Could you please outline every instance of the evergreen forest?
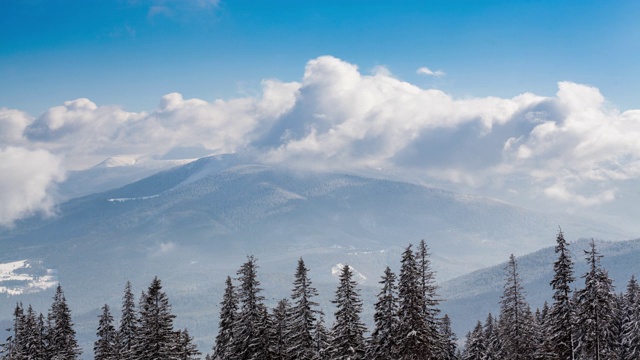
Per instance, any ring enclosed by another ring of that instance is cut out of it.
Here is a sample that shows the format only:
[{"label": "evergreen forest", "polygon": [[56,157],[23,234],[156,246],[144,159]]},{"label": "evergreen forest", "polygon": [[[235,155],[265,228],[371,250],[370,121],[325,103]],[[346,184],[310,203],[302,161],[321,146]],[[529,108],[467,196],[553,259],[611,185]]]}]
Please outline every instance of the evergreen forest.
[{"label": "evergreen forest", "polygon": [[[500,314],[489,314],[460,340],[452,331],[449,317],[440,313],[435,273],[431,267],[429,250],[424,240],[414,249],[411,244],[404,250],[397,275],[387,266],[382,272],[372,325],[369,329],[361,317],[363,302],[352,268],[347,265],[342,267],[332,302],[334,306],[333,323],[328,325],[317,301],[318,292],[314,287],[303,259],[298,261],[290,294],[270,309],[266,305],[258,275],[258,265],[254,256],[249,256],[233,278],[228,275],[221,301],[215,345],[203,354],[196,346],[187,329],[175,329],[171,305],[157,276],[136,302],[129,282],[125,285],[119,320],[115,320],[110,307],[104,304],[96,324],[96,339],[92,350],[95,360],[326,360],[484,360],[503,359],[526,360],[628,360],[640,358],[640,285],[632,275],[624,292],[616,293],[607,272],[600,264],[601,257],[593,240],[583,255],[589,270],[577,280],[573,268],[574,261],[563,233],[558,231],[555,250],[554,276],[549,285],[553,290],[553,297],[540,309],[532,310],[528,303],[515,257],[511,256],[504,269],[504,290],[500,300]],[[13,315],[13,323],[0,351],[1,359],[40,360],[82,359],[83,351],[77,343],[71,313],[59,284],[47,315],[37,313],[30,307],[17,302]],[[577,289],[575,282],[580,282],[583,286]]]}]

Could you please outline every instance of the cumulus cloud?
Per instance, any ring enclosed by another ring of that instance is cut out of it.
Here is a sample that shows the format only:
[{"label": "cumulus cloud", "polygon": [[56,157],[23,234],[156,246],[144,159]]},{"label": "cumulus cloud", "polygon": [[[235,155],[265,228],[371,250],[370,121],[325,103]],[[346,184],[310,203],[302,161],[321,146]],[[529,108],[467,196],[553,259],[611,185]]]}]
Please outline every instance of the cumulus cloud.
[{"label": "cumulus cloud", "polygon": [[0,194],[0,225],[10,225],[16,220],[26,216],[32,215],[37,212],[47,212],[52,208],[53,202],[49,191],[54,183],[62,181],[64,177],[64,171],[59,158],[43,150],[29,150],[17,147],[0,148]]},{"label": "cumulus cloud", "polygon": [[417,74],[422,75],[430,76],[441,77],[446,75],[446,73],[440,70],[433,71],[427,67],[420,67],[416,72]]},{"label": "cumulus cloud", "polygon": [[[47,190],[63,177],[62,168],[85,168],[114,156],[159,158],[175,149],[206,149],[210,154],[241,152],[256,154],[259,161],[286,165],[337,170],[388,169],[473,188],[509,186],[512,193],[537,191],[532,195],[584,206],[592,206],[616,200],[617,182],[640,178],[640,110],[617,111],[595,87],[560,81],[557,94],[549,97],[526,93],[507,98],[496,97],[456,98],[440,90],[425,89],[396,78],[385,68],[376,68],[370,73],[362,73],[355,65],[330,56],[324,56],[308,61],[301,82],[263,81],[261,95],[223,100],[186,99],[179,93],[168,94],[161,98],[158,107],[147,112],[129,112],[119,107],[99,105],[88,99],[76,99],[51,108],[36,119],[18,110],[0,109],[0,148],[6,165],[23,171],[4,170],[15,175],[2,184],[3,197],[15,185],[28,200],[20,208],[13,197],[1,221],[7,223],[16,218],[50,206]],[[17,178],[28,179],[37,172],[37,163],[43,175],[29,185]],[[428,76],[438,73],[422,67],[418,72]]]}]

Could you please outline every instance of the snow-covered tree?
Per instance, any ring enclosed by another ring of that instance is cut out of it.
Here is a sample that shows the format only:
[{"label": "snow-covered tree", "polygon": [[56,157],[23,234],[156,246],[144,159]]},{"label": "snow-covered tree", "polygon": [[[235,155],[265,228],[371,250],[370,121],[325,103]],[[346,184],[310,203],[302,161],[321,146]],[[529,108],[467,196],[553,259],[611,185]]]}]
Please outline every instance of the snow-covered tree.
[{"label": "snow-covered tree", "polygon": [[559,258],[554,262],[554,276],[550,284],[554,290],[553,299],[553,303],[550,312],[548,326],[550,341],[553,345],[554,360],[571,360],[575,359],[574,348],[575,350],[574,331],[574,305],[571,300],[571,284],[574,280],[573,262],[571,259],[568,245],[560,229],[556,239],[555,252]]},{"label": "snow-covered tree", "polygon": [[330,334],[324,324],[324,314],[320,311],[315,327],[314,340],[314,356],[313,360],[324,360],[329,358],[329,355],[331,338]]},{"label": "snow-covered tree", "polygon": [[501,350],[502,358],[507,358],[515,360],[519,360],[532,359],[534,354],[534,343],[535,337],[532,333],[533,327],[533,317],[528,304],[525,299],[525,294],[521,279],[518,273],[516,260],[514,255],[512,254],[505,268],[506,275],[505,280],[504,291],[501,300],[501,310],[499,320],[499,327],[501,342]]},{"label": "snow-covered tree", "polygon": [[270,336],[270,348],[271,358],[275,360],[279,360],[298,359],[288,353],[296,350],[291,347],[290,340],[290,330],[291,308],[289,301],[286,299],[281,299],[272,311],[271,317]]},{"label": "snow-covered tree", "polygon": [[220,360],[229,358],[232,350],[234,325],[236,321],[238,306],[238,300],[235,288],[232,283],[232,279],[228,276],[225,283],[225,291],[222,302],[220,303],[221,307],[219,318],[218,333],[216,337],[216,342],[213,351],[212,359]]},{"label": "snow-covered tree", "polygon": [[177,341],[176,333],[173,328],[173,321],[175,317],[171,312],[171,306],[167,296],[163,290],[161,282],[156,276],[151,283],[146,293],[144,293],[140,300],[139,313],[139,328],[135,345],[135,353],[136,359],[155,360],[161,360],[174,359],[176,355]]},{"label": "snow-covered tree", "polygon": [[118,329],[118,339],[119,357],[123,360],[132,360],[135,358],[134,347],[137,336],[138,326],[138,321],[136,313],[135,302],[131,287],[131,283],[127,281],[122,302],[120,323]]},{"label": "snow-covered tree", "polygon": [[396,359],[398,349],[396,336],[396,331],[398,324],[398,302],[397,293],[396,276],[387,265],[380,283],[382,288],[378,295],[378,300],[374,306],[375,310],[374,319],[375,326],[367,345],[367,359],[372,360],[377,360]]},{"label": "snow-covered tree", "polygon": [[197,349],[197,345],[193,342],[193,338],[189,334],[187,329],[183,329],[185,330],[178,331],[177,336],[178,339],[177,344],[177,353],[175,359],[178,360],[194,360],[199,358],[197,356],[201,354]]},{"label": "snow-covered tree", "polygon": [[577,296],[579,310],[579,347],[582,358],[598,360],[606,359],[611,350],[607,342],[611,335],[611,328],[613,320],[615,299],[613,284],[606,271],[601,268],[600,261],[602,257],[597,251],[595,244],[592,238],[589,251],[585,251],[587,261],[589,265],[589,270],[583,277],[585,281],[585,288],[578,291]]},{"label": "snow-covered tree", "polygon": [[292,301],[291,316],[289,330],[287,335],[290,348],[289,353],[293,359],[306,360],[310,360],[314,357],[313,344],[313,335],[315,332],[315,328],[318,303],[312,299],[318,295],[317,290],[313,287],[311,281],[308,276],[308,270],[303,261],[300,257],[295,275],[294,284],[291,297]]},{"label": "snow-covered tree", "polygon": [[486,355],[486,346],[484,340],[483,327],[480,321],[478,321],[473,331],[468,334],[466,339],[465,346],[465,351],[463,352],[462,359],[465,360],[484,360]]},{"label": "snow-covered tree", "polygon": [[257,267],[256,260],[253,256],[249,256],[247,262],[245,262],[237,272],[239,285],[238,296],[240,306],[240,310],[234,324],[233,339],[231,346],[231,351],[229,359],[236,360],[255,360],[268,358],[268,346],[265,347],[265,337],[268,343],[268,316],[266,308],[263,303],[264,298],[261,294],[260,283],[257,278]]},{"label": "snow-covered tree", "polygon": [[397,334],[398,348],[398,359],[404,360],[425,359],[435,358],[439,353],[437,345],[439,338],[434,338],[424,313],[425,305],[424,293],[421,286],[421,278],[419,269],[413,252],[410,244],[405,250],[402,255],[400,274],[398,288],[399,305]]},{"label": "snow-covered tree", "polygon": [[419,275],[419,285],[423,293],[424,305],[424,314],[427,324],[427,328],[429,336],[434,342],[429,346],[435,349],[435,351],[440,353],[436,355],[439,359],[446,357],[447,347],[447,341],[440,332],[441,326],[438,316],[440,312],[438,306],[441,301],[437,293],[437,288],[435,277],[435,272],[432,268],[430,258],[431,254],[423,238],[418,245],[415,256]]},{"label": "snow-covered tree", "polygon": [[497,321],[490,312],[485,321],[483,328],[484,339],[484,343],[486,350],[485,360],[498,360],[501,358],[499,356],[501,352],[501,342],[499,336],[499,332],[497,328]]},{"label": "snow-covered tree", "polygon": [[335,321],[332,331],[330,358],[336,360],[353,360],[364,359],[365,352],[364,335],[366,329],[360,318],[362,310],[362,302],[359,295],[356,281],[353,278],[353,273],[349,266],[345,265],[342,269],[339,279],[339,284],[333,302],[336,306]]},{"label": "snow-covered tree", "polygon": [[109,306],[105,304],[102,309],[103,311],[99,318],[99,323],[96,335],[98,338],[94,344],[94,360],[114,360],[118,359],[117,338],[117,333],[113,323],[114,319],[110,312]]},{"label": "snow-covered tree", "polygon": [[640,287],[634,275],[630,278],[624,298],[623,312],[621,313],[622,319],[622,342],[623,354],[620,360],[625,360],[640,359]]},{"label": "snow-covered tree", "polygon": [[47,356],[52,360],[66,360],[77,359],[81,353],[81,350],[77,343],[75,331],[71,316],[71,312],[66,302],[64,294],[60,285],[58,285],[54,296],[54,300],[49,312],[48,317],[49,326],[47,334],[48,345],[47,352]]},{"label": "snow-covered tree", "polygon": [[455,333],[453,332],[450,318],[446,313],[440,323],[440,333],[444,341],[444,349],[443,356],[441,356],[441,359],[446,360],[457,360],[456,356],[457,350],[457,343],[458,339]]}]

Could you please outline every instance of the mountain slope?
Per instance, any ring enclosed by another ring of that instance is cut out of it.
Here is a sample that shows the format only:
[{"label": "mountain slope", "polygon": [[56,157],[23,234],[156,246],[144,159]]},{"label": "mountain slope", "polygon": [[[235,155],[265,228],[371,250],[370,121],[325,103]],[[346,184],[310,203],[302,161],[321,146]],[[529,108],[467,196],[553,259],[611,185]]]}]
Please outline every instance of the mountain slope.
[{"label": "mountain slope", "polygon": [[[533,212],[498,201],[477,196],[459,194],[408,183],[332,173],[301,172],[262,165],[242,164],[232,157],[219,156],[201,159],[154,175],[117,189],[73,199],[60,205],[56,216],[51,218],[30,218],[0,232],[0,264],[29,259],[55,271],[79,320],[78,325],[89,340],[94,336],[96,310],[105,302],[117,309],[125,282],[129,280],[141,291],[156,274],[163,280],[178,316],[203,345],[212,346],[211,335],[217,323],[216,307],[221,297],[222,282],[227,275],[233,275],[249,253],[259,257],[260,272],[267,298],[273,301],[289,294],[293,272],[297,259],[303,256],[320,291],[325,312],[331,314],[335,278],[331,270],[338,264],[350,264],[360,273],[363,290],[371,299],[377,291],[377,281],[387,263],[396,269],[403,248],[424,238],[434,254],[432,260],[440,281],[501,261],[511,253],[522,254],[550,244],[560,223],[568,233],[610,239],[626,238],[627,234],[609,226],[575,218]],[[25,294],[22,301],[34,304],[39,311],[46,311],[51,293]],[[2,303],[0,310],[3,318],[9,317],[13,301]]]}]

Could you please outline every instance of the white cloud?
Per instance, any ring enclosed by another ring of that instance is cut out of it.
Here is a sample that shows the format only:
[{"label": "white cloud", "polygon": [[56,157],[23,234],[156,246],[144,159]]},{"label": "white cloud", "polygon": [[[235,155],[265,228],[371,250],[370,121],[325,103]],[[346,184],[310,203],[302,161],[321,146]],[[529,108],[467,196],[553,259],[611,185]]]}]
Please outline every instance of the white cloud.
[{"label": "white cloud", "polygon": [[[264,161],[288,165],[343,170],[383,168],[398,172],[408,172],[440,181],[477,188],[509,186],[507,191],[524,196],[543,196],[557,201],[592,206],[616,200],[618,182],[640,178],[640,110],[620,112],[611,106],[597,88],[568,82],[560,82],[556,96],[544,97],[526,93],[511,97],[455,98],[441,90],[425,89],[396,78],[385,68],[375,68],[371,74],[362,74],[357,66],[330,56],[324,56],[308,61],[301,82],[263,81],[260,96],[210,101],[184,98],[180,93],[167,94],[160,101],[158,108],[147,112],[129,112],[116,106],[100,106],[87,99],[76,99],[51,108],[36,119],[18,110],[0,108],[0,148],[8,166],[16,167],[15,175],[4,181],[2,197],[15,185],[31,198],[22,208],[14,204],[3,216],[4,223],[51,205],[46,191],[63,177],[62,168],[84,168],[114,156],[159,157],[175,148],[205,148],[211,153],[251,152]],[[25,180],[42,171],[42,178],[27,187]],[[421,68],[420,73],[435,75],[429,68]]]},{"label": "white cloud", "polygon": [[26,140],[23,135],[25,129],[33,120],[29,115],[21,111],[4,108],[0,108],[0,145],[19,145],[24,144]]},{"label": "white cloud", "polygon": [[61,163],[61,159],[43,150],[29,150],[17,147],[0,148],[0,197],[0,225],[10,225],[16,220],[40,212],[49,212],[53,205],[50,191],[54,183],[62,181],[64,177],[64,171]]},{"label": "white cloud", "polygon": [[420,67],[416,72],[417,74],[422,75],[430,76],[441,77],[446,75],[446,73],[440,70],[433,71],[427,67]]}]

